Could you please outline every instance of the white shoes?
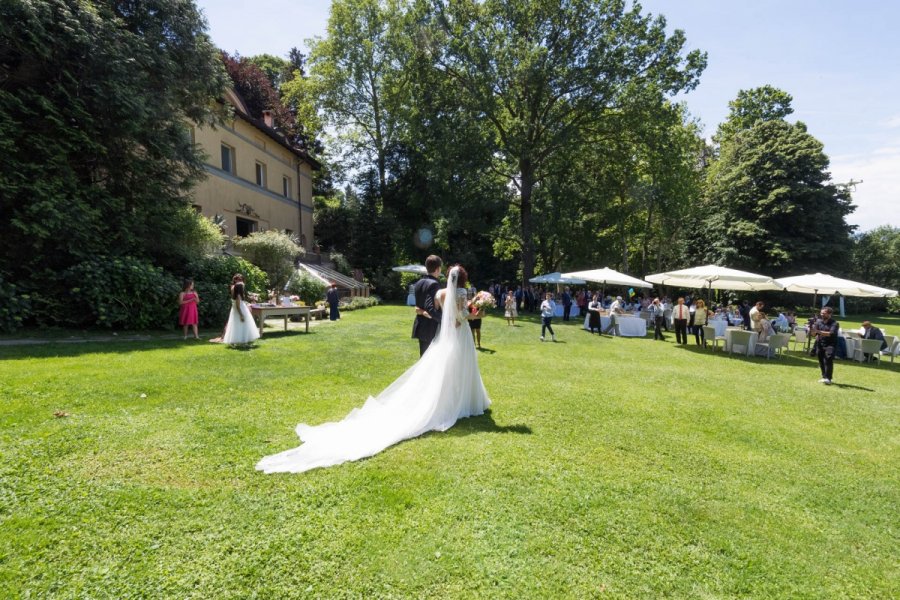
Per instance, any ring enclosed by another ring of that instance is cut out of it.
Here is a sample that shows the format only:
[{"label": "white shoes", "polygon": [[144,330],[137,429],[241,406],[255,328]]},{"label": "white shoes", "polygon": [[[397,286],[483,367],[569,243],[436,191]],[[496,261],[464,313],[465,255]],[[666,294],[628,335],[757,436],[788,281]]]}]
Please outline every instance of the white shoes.
[{"label": "white shoes", "polygon": [[555,337],[555,334],[551,335],[551,338],[553,342],[556,342],[557,341]]},{"label": "white shoes", "polygon": [[832,383],[833,382],[829,379],[825,378],[821,378],[819,381],[819,383],[823,383],[827,385],[831,385]]},{"label": "white shoes", "polygon": [[540,336],[540,341],[543,341],[541,342],[545,341],[545,340],[544,336]]}]

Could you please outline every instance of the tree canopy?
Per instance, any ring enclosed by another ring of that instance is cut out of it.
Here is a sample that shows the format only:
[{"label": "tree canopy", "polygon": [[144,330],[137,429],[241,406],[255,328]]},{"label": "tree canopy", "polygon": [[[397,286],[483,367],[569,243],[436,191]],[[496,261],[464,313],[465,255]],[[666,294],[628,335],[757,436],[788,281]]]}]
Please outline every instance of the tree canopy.
[{"label": "tree canopy", "polygon": [[[723,138],[718,157],[708,170],[707,197],[702,209],[702,230],[697,233],[703,245],[696,250],[710,262],[776,275],[822,270],[824,265],[837,271],[845,266],[853,228],[846,223],[846,216],[854,210],[848,188],[832,182],[828,170],[829,161],[820,142],[810,134],[803,123],[788,123],[776,115],[790,114],[789,95],[772,88],[766,88],[761,92],[740,93],[745,98],[761,97],[782,99],[771,109],[732,112],[732,120],[719,129],[732,132]],[[746,118],[747,112],[765,116]]]},{"label": "tree canopy", "polygon": [[225,76],[216,50],[205,33],[205,19],[191,2],[180,0],[161,0],[151,3],[126,3],[107,1],[46,0],[42,2],[4,1],[0,23],[0,188],[0,270],[27,290],[47,291],[57,285],[57,274],[100,255],[131,256],[168,268],[183,263],[189,237],[204,229],[190,205],[190,187],[204,173],[188,133],[188,124],[215,121],[214,101],[222,93]]}]

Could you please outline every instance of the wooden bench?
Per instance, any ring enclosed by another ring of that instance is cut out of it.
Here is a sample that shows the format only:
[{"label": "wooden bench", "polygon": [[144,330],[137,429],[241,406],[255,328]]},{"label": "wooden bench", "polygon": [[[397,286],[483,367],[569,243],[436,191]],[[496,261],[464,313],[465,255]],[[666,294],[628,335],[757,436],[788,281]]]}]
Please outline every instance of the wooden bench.
[{"label": "wooden bench", "polygon": [[328,312],[324,307],[318,307],[310,310],[310,318],[314,318],[318,320],[325,318]]}]

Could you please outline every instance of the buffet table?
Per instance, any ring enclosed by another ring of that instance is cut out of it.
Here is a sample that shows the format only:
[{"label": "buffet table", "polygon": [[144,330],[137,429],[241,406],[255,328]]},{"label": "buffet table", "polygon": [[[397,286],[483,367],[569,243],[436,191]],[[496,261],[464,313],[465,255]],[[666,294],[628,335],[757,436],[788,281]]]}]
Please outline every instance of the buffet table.
[{"label": "buffet table", "polygon": [[284,321],[284,330],[287,331],[287,327],[288,317],[295,315],[303,317],[305,324],[305,332],[309,333],[309,326],[311,307],[307,306],[291,306],[259,305],[255,304],[250,306],[250,310],[257,322],[260,335],[262,338],[265,318],[274,317],[283,317]]},{"label": "buffet table", "polygon": [[[617,330],[615,334],[624,337],[644,337],[647,333],[647,323],[645,319],[631,315],[617,315]],[[606,330],[609,326],[610,322],[609,316],[601,315],[600,322],[601,332]],[[584,329],[589,330],[589,315],[585,315],[584,325]]]}]

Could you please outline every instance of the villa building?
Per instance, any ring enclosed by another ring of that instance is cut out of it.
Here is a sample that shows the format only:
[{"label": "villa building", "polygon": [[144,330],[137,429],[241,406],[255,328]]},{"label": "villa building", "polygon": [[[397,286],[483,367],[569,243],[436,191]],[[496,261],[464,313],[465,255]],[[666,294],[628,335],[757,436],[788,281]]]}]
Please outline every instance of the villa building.
[{"label": "villa building", "polygon": [[313,228],[312,172],[321,165],[303,151],[294,147],[275,129],[271,113],[265,111],[262,121],[253,117],[238,94],[229,89],[224,100],[234,107],[234,120],[216,127],[192,127],[191,132],[193,141],[205,154],[205,166],[208,176],[194,191],[194,207],[205,216],[224,218],[227,236],[246,236],[256,231],[275,229],[296,235],[306,252],[310,252],[314,243]]}]

